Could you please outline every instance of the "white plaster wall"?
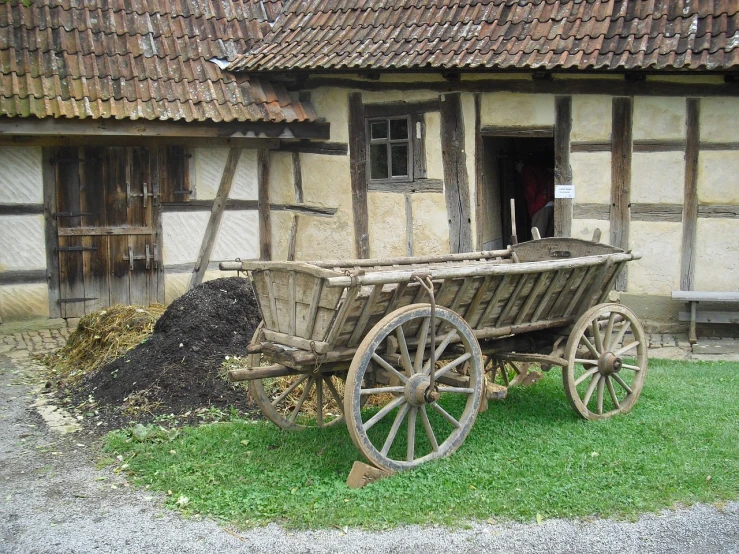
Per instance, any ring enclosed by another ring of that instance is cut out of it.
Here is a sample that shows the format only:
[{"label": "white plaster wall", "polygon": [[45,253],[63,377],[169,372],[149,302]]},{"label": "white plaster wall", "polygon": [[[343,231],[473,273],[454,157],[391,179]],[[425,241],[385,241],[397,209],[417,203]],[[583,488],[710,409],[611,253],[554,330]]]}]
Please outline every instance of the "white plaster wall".
[{"label": "white plaster wall", "polygon": [[373,257],[397,257],[406,255],[406,228],[405,199],[403,194],[378,192],[368,192],[368,215],[370,243],[370,250]]},{"label": "white plaster wall", "polygon": [[601,203],[610,204],[611,192],[611,152],[574,152],[569,155],[575,189],[575,203]]},{"label": "white plaster wall", "polygon": [[[701,204],[739,204],[739,151],[710,151],[704,150],[699,153],[698,168],[698,197]],[[736,240],[739,242],[739,235]]]},{"label": "white plaster wall", "polygon": [[726,142],[739,141],[739,98],[733,97],[718,97],[716,98],[702,98],[700,101],[700,140],[703,142]]},{"label": "white plaster wall", "polygon": [[318,115],[325,118],[330,125],[330,140],[336,142],[349,143],[348,128],[348,97],[350,91],[340,88],[320,88],[313,91],[311,95],[311,102]]},{"label": "white plaster wall", "polygon": [[0,203],[43,203],[42,159],[42,149],[37,147],[9,147],[0,149]]},{"label": "white plaster wall", "polygon": [[709,218],[699,218],[697,228],[697,240],[695,272],[695,290],[724,291],[739,291],[739,220],[735,219]]},{"label": "white plaster wall", "polygon": [[572,99],[572,118],[571,141],[610,141],[612,122],[612,100],[611,96],[593,95],[574,95]]},{"label": "white plaster wall", "polygon": [[681,256],[682,224],[678,222],[655,222],[633,221],[630,224],[629,246],[633,251],[642,254],[642,259],[628,263],[628,292],[635,294],[662,295],[666,296],[670,295],[672,290],[679,290]]},{"label": "white plaster wall", "polygon": [[188,272],[186,273],[165,273],[164,279],[165,287],[165,304],[169,304],[187,292],[192,275],[192,274]]},{"label": "white plaster wall", "polygon": [[656,203],[683,204],[685,169],[684,154],[680,152],[664,152],[642,153],[636,152],[632,154],[631,203]]},{"label": "white plaster wall", "polygon": [[0,217],[0,271],[42,269],[46,268],[46,260],[44,230],[44,218],[40,215],[21,215],[17,216],[8,216]]},{"label": "white plaster wall", "polygon": [[[195,197],[199,199],[212,199],[216,196],[230,148],[195,148],[191,151],[195,159],[195,182],[191,184],[195,190]],[[257,173],[257,151],[252,149],[243,149],[239,160],[230,191],[229,198],[250,200],[257,199],[258,192]]]},{"label": "white plaster wall", "polygon": [[662,140],[679,140],[685,138],[686,128],[686,102],[684,98],[674,97],[635,97],[633,107],[633,140],[643,139]]},{"label": "white plaster wall", "polygon": [[426,133],[425,148],[427,171],[427,177],[430,179],[444,179],[441,147],[440,112],[430,112],[425,114]]},{"label": "white plaster wall", "polygon": [[448,219],[444,195],[437,193],[417,193],[411,195],[413,220],[412,230],[413,244],[413,252],[416,256],[432,254],[446,254],[450,253]]},{"label": "white plaster wall", "polygon": [[48,289],[46,283],[34,283],[32,284],[24,284],[4,285],[0,286],[0,318],[6,321],[45,317],[49,317],[49,308]]},{"label": "white plaster wall", "polygon": [[554,95],[532,94],[498,93],[481,95],[481,125],[514,126],[553,125],[555,120]]},{"label": "white plaster wall", "polygon": [[592,240],[595,229],[601,229],[601,240],[600,242],[605,244],[609,243],[610,229],[610,224],[608,220],[584,219],[573,219],[572,226],[571,237],[586,240]]},{"label": "white plaster wall", "polygon": [[[274,152],[270,153],[269,186],[269,191],[270,203],[294,204],[296,202],[294,184],[294,177],[292,157],[292,153],[286,152]],[[301,162],[303,156],[301,153]]]},{"label": "white plaster wall", "polygon": [[254,259],[259,257],[259,221],[257,209],[247,211],[228,211],[224,212],[218,235],[212,253],[211,260],[233,260],[238,257],[242,259]]},{"label": "white plaster wall", "polygon": [[301,162],[304,196],[306,204],[337,208],[337,213],[332,217],[309,216],[301,216],[300,227],[296,245],[296,259],[321,259],[330,254],[332,258],[355,258],[354,243],[352,200],[349,161],[348,156],[326,156],[314,154],[301,154]]},{"label": "white plaster wall", "polygon": [[[289,236],[292,225],[293,213],[285,211],[273,211],[270,213],[271,235],[271,254],[273,260],[287,260],[289,247]],[[299,217],[298,233],[301,233],[306,223],[306,218]]]}]

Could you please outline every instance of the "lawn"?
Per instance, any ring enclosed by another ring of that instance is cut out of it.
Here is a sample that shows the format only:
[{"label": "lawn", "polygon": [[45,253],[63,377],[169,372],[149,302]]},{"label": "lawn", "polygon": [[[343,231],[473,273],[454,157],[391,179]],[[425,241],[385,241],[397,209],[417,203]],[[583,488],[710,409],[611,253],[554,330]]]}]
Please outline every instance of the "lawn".
[{"label": "lawn", "polygon": [[693,502],[719,502],[739,498],[739,362],[697,363],[652,360],[643,392],[631,414],[593,423],[582,420],[571,410],[562,388],[560,371],[555,369],[535,386],[510,390],[508,397],[479,416],[467,440],[453,456],[353,491],[344,484],[353,462],[360,458],[344,426],[293,433],[282,431],[268,422],[235,420],[164,433],[155,429],[149,433],[120,431],[108,435],[106,450],[119,460],[116,465],[138,484],[168,494],[169,503],[188,513],[200,513],[249,526],[275,521],[297,528],[343,526],[381,528],[410,523],[458,524],[465,519],[529,521],[541,517],[624,517]]}]

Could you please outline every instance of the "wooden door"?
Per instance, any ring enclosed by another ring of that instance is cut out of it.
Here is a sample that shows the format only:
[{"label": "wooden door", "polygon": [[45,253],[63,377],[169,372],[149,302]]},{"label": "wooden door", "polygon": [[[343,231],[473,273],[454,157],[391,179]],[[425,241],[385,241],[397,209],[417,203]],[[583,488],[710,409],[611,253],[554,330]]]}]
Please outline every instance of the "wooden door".
[{"label": "wooden door", "polygon": [[159,157],[156,150],[139,147],[66,147],[57,149],[54,161],[56,167],[58,243],[60,309],[62,317],[78,317],[115,304],[149,304],[163,299],[163,277],[159,254],[161,249],[159,228]]}]

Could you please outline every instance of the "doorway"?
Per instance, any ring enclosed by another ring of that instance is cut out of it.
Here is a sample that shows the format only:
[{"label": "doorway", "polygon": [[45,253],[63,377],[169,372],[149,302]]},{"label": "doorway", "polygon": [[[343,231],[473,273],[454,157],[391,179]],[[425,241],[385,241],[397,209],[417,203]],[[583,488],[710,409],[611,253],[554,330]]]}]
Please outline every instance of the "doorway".
[{"label": "doorway", "polygon": [[[513,222],[515,221],[517,243],[532,239],[532,220],[536,222],[541,237],[553,236],[554,164],[554,137],[483,136],[483,186],[480,192],[483,217],[481,221],[482,250],[500,249],[513,243]],[[511,198],[514,202],[516,213],[512,213]]]}]

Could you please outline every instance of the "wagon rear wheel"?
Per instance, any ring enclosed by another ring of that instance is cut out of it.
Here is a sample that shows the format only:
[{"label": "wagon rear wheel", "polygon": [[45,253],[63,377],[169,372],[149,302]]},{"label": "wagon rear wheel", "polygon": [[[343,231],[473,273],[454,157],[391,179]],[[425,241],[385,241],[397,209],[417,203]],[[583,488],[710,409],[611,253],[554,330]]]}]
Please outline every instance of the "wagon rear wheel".
[{"label": "wagon rear wheel", "polygon": [[[249,392],[265,417],[280,427],[287,430],[302,430],[306,428],[333,426],[343,421],[343,395],[346,373],[330,374],[306,374],[254,380],[249,382]],[[259,367],[262,355],[255,354],[249,357],[249,367]],[[262,323],[252,337],[252,345],[262,340]]]},{"label": "wagon rear wheel", "polygon": [[[463,443],[475,420],[482,392],[483,380],[482,356],[479,345],[472,331],[463,319],[451,310],[436,307],[435,315],[438,326],[434,387],[430,386],[431,367],[429,361],[431,345],[427,344],[431,315],[431,305],[424,304],[403,307],[386,316],[372,328],[360,345],[349,370],[344,405],[348,428],[353,441],[365,457],[378,467],[393,471],[410,469],[430,460],[451,454]],[[361,404],[365,399],[367,405],[363,411]]]},{"label": "wagon rear wheel", "polygon": [[583,417],[590,420],[607,418],[630,410],[640,395],[647,374],[647,345],[644,330],[634,313],[627,307],[616,304],[602,304],[592,308],[582,315],[571,332],[565,351],[565,358],[569,364],[563,369],[563,382],[566,394],[574,410]]}]

